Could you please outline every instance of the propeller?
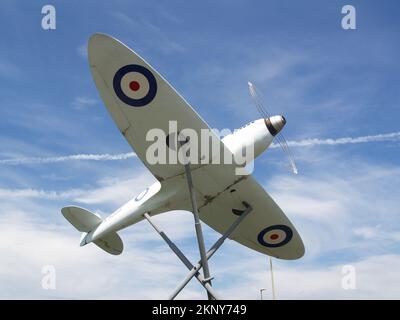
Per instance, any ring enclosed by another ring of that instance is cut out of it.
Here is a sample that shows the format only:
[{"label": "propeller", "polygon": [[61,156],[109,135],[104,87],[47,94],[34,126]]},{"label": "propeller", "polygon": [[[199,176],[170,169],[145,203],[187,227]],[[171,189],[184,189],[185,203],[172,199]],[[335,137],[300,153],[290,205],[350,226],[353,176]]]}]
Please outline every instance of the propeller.
[{"label": "propeller", "polygon": [[[264,106],[262,102],[261,95],[256,88],[251,82],[248,82],[249,91],[252,99],[258,111],[263,118],[267,121],[273,118],[269,112]],[[275,138],[290,162],[291,168],[293,173],[297,175],[298,171],[294,159],[293,155],[282,133],[278,132],[275,137]],[[286,121],[284,117],[281,118],[285,124]]]}]

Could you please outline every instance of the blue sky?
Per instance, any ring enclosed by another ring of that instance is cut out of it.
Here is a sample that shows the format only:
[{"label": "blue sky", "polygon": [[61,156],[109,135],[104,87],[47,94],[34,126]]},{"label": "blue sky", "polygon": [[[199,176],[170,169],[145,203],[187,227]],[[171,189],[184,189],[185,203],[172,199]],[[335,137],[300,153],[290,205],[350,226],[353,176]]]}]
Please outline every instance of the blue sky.
[{"label": "blue sky", "polygon": [[[80,154],[124,154],[132,151],[120,134],[99,98],[89,71],[85,49],[88,37],[95,32],[105,32],[121,40],[149,61],[192,105],[211,127],[235,129],[259,116],[248,95],[246,82],[251,79],[263,94],[267,105],[276,113],[283,113],[288,121],[283,134],[292,142],[314,139],[325,144],[310,143],[292,148],[300,171],[298,176],[290,175],[284,155],[279,149],[270,149],[256,160],[254,175],[295,223],[304,239],[307,253],[298,261],[275,261],[278,299],[334,298],[399,298],[400,234],[398,190],[400,186],[399,71],[399,4],[395,1],[203,1],[197,4],[186,1],[17,1],[3,0],[0,5],[0,195],[2,206],[0,213],[0,251],[3,257],[0,267],[0,298],[165,298],[186,271],[146,224],[141,223],[120,233],[126,245],[121,257],[111,257],[92,246],[78,248],[79,236],[59,213],[62,206],[75,203],[106,216],[155,180],[137,158],[113,161],[72,161],[67,156]],[[265,257],[229,241],[211,263],[216,286],[226,297],[258,299],[260,287],[270,288]],[[190,214],[179,212],[157,217],[159,222],[195,261],[196,253]],[[48,31],[41,29],[41,9],[44,4],[53,4],[57,11],[57,29]],[[357,11],[357,30],[342,30],[341,25],[341,7],[351,3]],[[54,265],[57,272],[57,290],[41,289],[42,265]],[[357,286],[356,290],[343,290],[341,268],[349,264],[356,268]],[[193,281],[181,298],[205,298],[199,286]],[[209,245],[218,236],[206,228]],[[45,159],[66,156],[65,161],[53,162]],[[352,143],[356,137],[364,137],[364,143]],[[346,138],[346,143],[338,144],[332,139]]]}]

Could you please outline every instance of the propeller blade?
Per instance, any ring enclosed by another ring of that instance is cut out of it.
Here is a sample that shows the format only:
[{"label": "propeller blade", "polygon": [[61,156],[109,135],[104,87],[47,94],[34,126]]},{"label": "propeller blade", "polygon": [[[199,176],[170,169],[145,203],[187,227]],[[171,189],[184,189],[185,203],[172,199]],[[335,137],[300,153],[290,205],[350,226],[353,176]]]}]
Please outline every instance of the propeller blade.
[{"label": "propeller blade", "polygon": [[276,137],[277,137],[278,142],[283,150],[286,154],[291,166],[292,171],[294,174],[298,174],[298,170],[295,162],[294,157],[288,145],[286,140],[283,135],[284,134],[279,133]]},{"label": "propeller blade", "polygon": [[[248,86],[251,98],[261,116],[265,119],[270,118],[271,114],[263,104],[262,101],[263,100],[261,95],[253,84],[249,80]],[[275,137],[278,143],[281,147],[283,151],[286,155],[290,163],[291,169],[294,174],[298,174],[298,170],[295,162],[294,157],[287,143],[287,142],[282,133],[279,132]]]},{"label": "propeller blade", "polygon": [[248,82],[248,86],[251,97],[258,111],[263,118],[269,118],[271,115],[267,110],[262,103],[262,100],[261,95],[256,88],[251,82]]}]

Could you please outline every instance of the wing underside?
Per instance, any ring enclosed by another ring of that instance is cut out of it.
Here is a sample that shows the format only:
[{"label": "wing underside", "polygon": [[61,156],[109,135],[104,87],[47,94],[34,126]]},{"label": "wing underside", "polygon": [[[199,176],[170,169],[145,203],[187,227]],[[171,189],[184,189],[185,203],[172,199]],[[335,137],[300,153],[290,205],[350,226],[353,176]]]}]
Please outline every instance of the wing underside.
[{"label": "wing underside", "polygon": [[[283,259],[297,259],[304,255],[304,246],[300,236],[296,229],[276,203],[251,175],[243,176],[236,176],[233,165],[209,165],[193,170],[193,177],[201,220],[219,233],[224,233],[245,208],[244,202],[250,205],[254,210],[247,216],[234,232],[230,238],[256,251]],[[173,203],[171,207],[190,211],[191,207],[185,189],[183,189],[181,198]]]},{"label": "wing underside", "polygon": [[[201,129],[210,130],[212,137],[215,141],[221,141],[204,121],[162,76],[136,53],[116,39],[104,34],[95,34],[89,39],[88,52],[91,71],[97,88],[107,108],[120,131],[137,155],[158,180],[161,181],[180,174],[184,171],[182,165],[173,163],[169,157],[169,152],[166,153],[166,162],[154,164],[147,159],[146,152],[154,140],[147,141],[146,136],[150,130],[157,130],[165,133],[165,140],[167,144],[167,136],[188,128],[195,131],[200,136]],[[171,121],[176,122],[176,130],[171,125]],[[220,148],[224,148],[222,143]]]}]

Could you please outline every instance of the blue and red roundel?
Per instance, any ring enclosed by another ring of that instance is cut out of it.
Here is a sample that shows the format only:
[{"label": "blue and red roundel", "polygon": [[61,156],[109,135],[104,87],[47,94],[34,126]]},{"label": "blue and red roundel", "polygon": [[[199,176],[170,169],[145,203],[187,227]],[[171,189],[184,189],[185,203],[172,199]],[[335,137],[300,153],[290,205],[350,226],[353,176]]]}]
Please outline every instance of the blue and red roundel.
[{"label": "blue and red roundel", "polygon": [[157,83],[155,77],[148,69],[141,65],[131,64],[120,68],[114,76],[113,85],[114,90],[119,99],[126,104],[135,107],[142,107],[147,105],[155,98],[157,91]]},{"label": "blue and red roundel", "polygon": [[261,231],[258,236],[258,241],[262,246],[273,248],[282,246],[286,244],[291,240],[293,235],[293,231],[288,226],[284,225],[274,225],[266,228]]}]

